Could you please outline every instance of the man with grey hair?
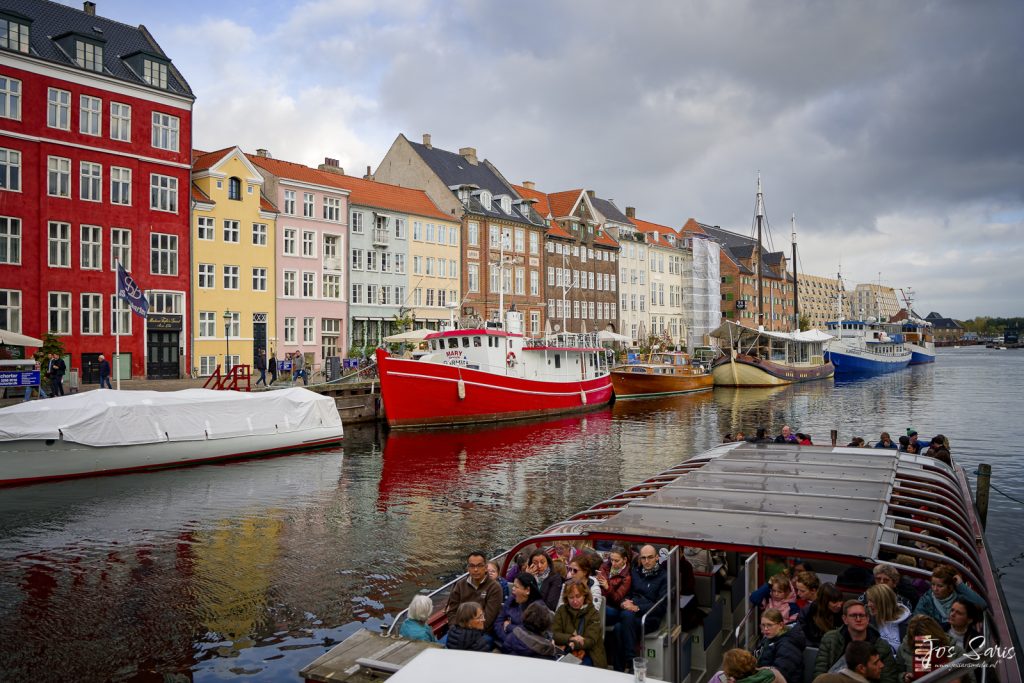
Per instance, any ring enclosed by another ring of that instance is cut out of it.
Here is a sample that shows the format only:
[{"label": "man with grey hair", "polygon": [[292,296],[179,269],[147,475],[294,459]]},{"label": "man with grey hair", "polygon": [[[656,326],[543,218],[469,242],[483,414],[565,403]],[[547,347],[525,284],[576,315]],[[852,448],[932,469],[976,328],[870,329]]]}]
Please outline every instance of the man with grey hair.
[{"label": "man with grey hair", "polygon": [[[918,593],[909,579],[901,575],[895,565],[886,563],[879,563],[872,570],[875,584],[883,584],[888,586],[897,594],[897,602],[913,613],[919,598]],[[857,598],[860,603],[867,604],[866,591]]]},{"label": "man with grey hair", "polygon": [[624,671],[626,667],[632,663],[635,648],[640,636],[642,621],[647,633],[652,633],[657,630],[666,612],[667,601],[662,599],[667,596],[667,568],[659,562],[659,553],[653,545],[645,545],[640,548],[638,565],[632,569],[630,590],[621,604],[620,620],[615,626],[616,646],[612,649],[611,656],[612,664],[616,671]]}]

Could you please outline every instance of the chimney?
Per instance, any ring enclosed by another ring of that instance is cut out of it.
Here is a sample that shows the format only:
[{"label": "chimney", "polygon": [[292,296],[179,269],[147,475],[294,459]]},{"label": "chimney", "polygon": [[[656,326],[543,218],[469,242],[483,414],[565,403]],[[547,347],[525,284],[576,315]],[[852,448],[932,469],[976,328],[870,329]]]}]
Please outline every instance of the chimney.
[{"label": "chimney", "polygon": [[428,133],[424,133],[422,137],[422,144],[428,149],[432,149],[431,139],[431,135]]},{"label": "chimney", "polygon": [[476,154],[476,149],[471,147],[464,147],[459,149],[459,154],[465,158],[471,165],[478,165],[478,160]]},{"label": "chimney", "polygon": [[535,182],[533,181],[528,181],[528,180],[522,182],[523,187],[530,190],[534,190],[535,188]]},{"label": "chimney", "polygon": [[86,0],[83,4],[83,10],[87,15],[92,16],[96,16],[96,3]]},{"label": "chimney", "polygon": [[625,214],[627,218],[635,218],[635,207],[631,207],[627,206],[625,210]]},{"label": "chimney", "polygon": [[374,180],[371,170],[371,166],[367,164],[366,170],[366,174],[362,177],[366,180]]},{"label": "chimney", "polygon": [[270,154],[268,150],[264,148],[258,148],[256,151],[256,156],[260,158],[271,158]]},{"label": "chimney", "polygon": [[586,192],[589,198],[592,200],[595,198],[595,191],[593,190],[587,190]]},{"label": "chimney", "polygon": [[327,157],[325,157],[324,163],[318,166],[318,170],[340,175],[344,175],[344,169],[340,167],[339,160]]}]

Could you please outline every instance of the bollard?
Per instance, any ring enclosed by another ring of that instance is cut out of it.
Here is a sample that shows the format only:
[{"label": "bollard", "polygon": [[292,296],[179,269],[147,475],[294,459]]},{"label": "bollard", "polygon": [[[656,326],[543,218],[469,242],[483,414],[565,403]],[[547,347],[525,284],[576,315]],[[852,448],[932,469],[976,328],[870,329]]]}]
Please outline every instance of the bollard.
[{"label": "bollard", "polygon": [[976,504],[982,528],[986,527],[989,498],[991,475],[991,466],[987,464],[980,464],[977,471],[976,496]]},{"label": "bollard", "polygon": [[837,444],[838,436],[838,430],[832,429],[830,432],[831,444],[834,448]]}]

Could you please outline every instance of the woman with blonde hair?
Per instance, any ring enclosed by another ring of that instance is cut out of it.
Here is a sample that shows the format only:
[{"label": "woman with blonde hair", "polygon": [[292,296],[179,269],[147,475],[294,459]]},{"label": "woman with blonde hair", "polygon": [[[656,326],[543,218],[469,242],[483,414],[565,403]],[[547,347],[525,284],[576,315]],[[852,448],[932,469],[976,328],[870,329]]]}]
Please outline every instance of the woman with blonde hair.
[{"label": "woman with blonde hair", "polygon": [[880,583],[869,587],[866,592],[866,604],[875,626],[878,630],[881,637],[887,641],[894,652],[898,650],[906,634],[907,626],[911,614],[908,607],[899,603],[895,592],[888,584]]},{"label": "woman with blonde hair", "polygon": [[963,650],[956,645],[954,641],[933,618],[918,613],[910,619],[907,629],[906,635],[898,652],[903,664],[903,670],[907,672],[904,677],[904,681],[911,681],[926,675],[929,670],[915,670],[921,667],[915,667],[915,649],[919,649],[918,638],[927,638],[932,642],[932,655],[929,669],[933,671],[963,655]]}]

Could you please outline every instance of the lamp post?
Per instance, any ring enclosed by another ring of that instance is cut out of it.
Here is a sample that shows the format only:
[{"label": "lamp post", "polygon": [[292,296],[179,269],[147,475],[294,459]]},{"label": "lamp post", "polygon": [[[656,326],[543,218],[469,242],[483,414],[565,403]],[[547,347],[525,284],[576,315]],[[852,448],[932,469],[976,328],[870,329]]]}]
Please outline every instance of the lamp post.
[{"label": "lamp post", "polygon": [[225,336],[226,350],[224,367],[225,365],[225,373],[230,369],[228,367],[230,355],[230,348],[229,344],[230,334],[230,328],[232,320],[232,315],[230,311],[226,309],[223,315],[225,330]]}]

